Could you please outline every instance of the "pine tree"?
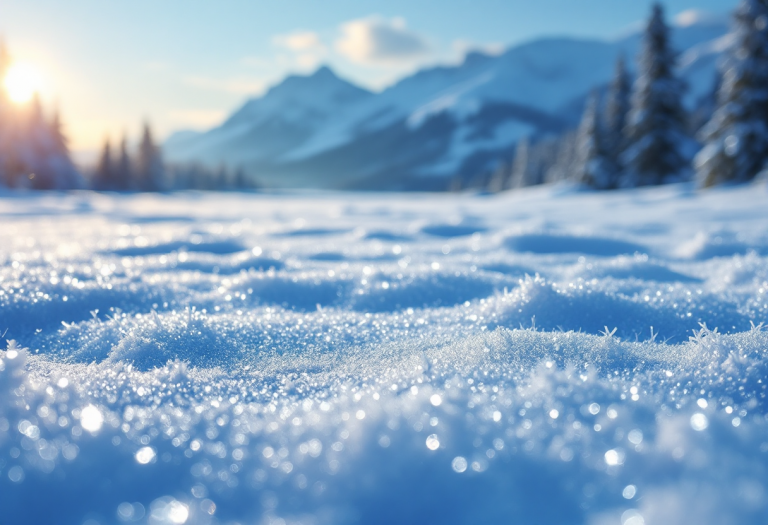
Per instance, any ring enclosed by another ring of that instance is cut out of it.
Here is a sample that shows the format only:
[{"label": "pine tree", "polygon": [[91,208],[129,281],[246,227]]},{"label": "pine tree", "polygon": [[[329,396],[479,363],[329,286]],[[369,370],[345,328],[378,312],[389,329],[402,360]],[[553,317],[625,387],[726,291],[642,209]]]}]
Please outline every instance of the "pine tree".
[{"label": "pine tree", "polygon": [[569,179],[574,168],[576,155],[576,141],[577,133],[573,130],[563,133],[557,140],[555,157],[553,165],[548,169],[545,175],[545,181],[549,183],[557,183]]},{"label": "pine tree", "polygon": [[724,65],[718,97],[718,106],[712,118],[702,131],[702,139],[706,144],[696,157],[695,163],[699,185],[706,187],[727,181],[740,182],[750,180],[765,166],[768,159],[768,3],[764,0],[742,0],[735,12],[735,42]]},{"label": "pine tree", "polygon": [[490,193],[497,193],[509,188],[508,187],[509,179],[509,172],[510,168],[509,163],[503,160],[500,160],[491,175],[486,188]]},{"label": "pine tree", "polygon": [[616,181],[616,170],[607,157],[602,138],[599,119],[599,99],[597,93],[593,93],[587,104],[577,137],[577,156],[573,173],[573,178],[577,181],[597,189],[609,189],[615,187]]},{"label": "pine tree", "polygon": [[660,184],[671,180],[680,174],[688,162],[684,153],[688,140],[685,133],[685,115],[681,100],[685,85],[675,76],[676,57],[669,44],[669,30],[664,21],[662,7],[656,3],[644,36],[643,47],[638,66],[638,77],[634,84],[626,135],[627,147],[620,159],[625,169],[621,185],[630,187]]},{"label": "pine tree", "polygon": [[136,170],[136,176],[138,189],[142,191],[157,191],[163,188],[163,184],[164,168],[159,147],[155,145],[151,130],[149,124],[145,122],[142,138],[139,146]]},{"label": "pine tree", "polygon": [[94,189],[101,190],[116,190],[114,182],[114,165],[112,157],[110,141],[107,137],[104,143],[94,175],[92,184]]},{"label": "pine tree", "polygon": [[518,142],[509,177],[508,188],[520,188],[533,185],[529,153],[530,147],[530,139],[525,137]]},{"label": "pine tree", "polygon": [[604,145],[607,158],[613,163],[618,171],[620,167],[620,159],[625,145],[623,139],[630,103],[631,80],[626,68],[623,56],[617,60],[615,72],[608,95],[605,112],[604,131]]},{"label": "pine tree", "polygon": [[[234,177],[235,185],[236,189],[240,189],[240,190],[249,188],[248,180],[245,172],[242,166],[238,166],[235,173]],[[459,186],[456,191],[462,189],[461,185],[461,181],[459,179]]]},{"label": "pine tree", "polygon": [[123,191],[131,189],[134,183],[133,177],[132,166],[127,146],[127,140],[125,136],[121,139],[119,156],[114,166],[114,174],[113,174],[115,189],[121,190]]},{"label": "pine tree", "polygon": [[48,124],[47,135],[49,150],[46,154],[46,160],[47,168],[52,172],[53,182],[53,188],[58,189],[67,189],[82,188],[84,185],[82,176],[71,160],[67,139],[63,130],[63,125],[58,111],[55,111],[53,116]]}]

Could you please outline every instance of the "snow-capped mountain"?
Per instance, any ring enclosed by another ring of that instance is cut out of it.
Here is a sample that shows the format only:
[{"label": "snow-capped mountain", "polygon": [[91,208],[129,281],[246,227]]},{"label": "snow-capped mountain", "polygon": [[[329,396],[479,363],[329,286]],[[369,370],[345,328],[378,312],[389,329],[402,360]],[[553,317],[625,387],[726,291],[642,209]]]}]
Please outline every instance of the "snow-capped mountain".
[{"label": "snow-capped mountain", "polygon": [[[527,135],[537,137],[557,133],[575,126],[581,114],[585,98],[591,90],[605,86],[612,77],[615,61],[621,55],[633,60],[639,50],[641,34],[637,32],[611,41],[564,38],[545,38],[517,46],[498,56],[470,52],[460,66],[426,68],[375,95],[339,78],[326,66],[309,76],[291,76],[259,98],[252,99],[220,126],[204,133],[175,133],[165,144],[165,156],[172,162],[240,165],[267,187],[296,187],[390,189],[436,189],[446,187],[453,177],[470,177],[486,169],[512,149],[516,141]],[[680,53],[680,71],[688,85],[686,103],[692,107],[712,89],[717,59],[730,42],[726,18],[687,17],[673,27],[674,46]]]}]

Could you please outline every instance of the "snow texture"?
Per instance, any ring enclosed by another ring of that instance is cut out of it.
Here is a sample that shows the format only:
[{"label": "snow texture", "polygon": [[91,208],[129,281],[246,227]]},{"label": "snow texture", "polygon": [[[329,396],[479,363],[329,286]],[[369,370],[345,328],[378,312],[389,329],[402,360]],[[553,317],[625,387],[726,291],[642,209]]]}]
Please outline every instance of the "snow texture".
[{"label": "snow texture", "polygon": [[747,186],[696,192],[687,185],[595,194],[565,186],[540,187],[502,195],[246,194],[101,195],[89,193],[0,196],[0,329],[6,331],[0,361],[0,522],[16,524],[369,524],[416,523],[477,524],[758,524],[768,520],[768,419],[766,391],[768,335],[761,329],[768,310],[768,216],[765,187]]}]

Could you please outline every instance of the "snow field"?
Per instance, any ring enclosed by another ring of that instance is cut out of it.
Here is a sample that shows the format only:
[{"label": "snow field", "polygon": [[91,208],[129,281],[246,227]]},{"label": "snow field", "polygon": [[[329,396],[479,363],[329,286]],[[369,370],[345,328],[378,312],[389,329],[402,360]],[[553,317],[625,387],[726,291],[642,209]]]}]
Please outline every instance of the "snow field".
[{"label": "snow field", "polygon": [[768,438],[765,399],[767,334],[760,329],[768,308],[768,218],[763,187],[724,188],[699,194],[682,185],[596,195],[561,186],[490,196],[324,194],[111,196],[88,193],[0,198],[0,326],[9,342],[0,356],[0,504],[12,523],[272,523],[621,523],[763,523],[768,515]]}]

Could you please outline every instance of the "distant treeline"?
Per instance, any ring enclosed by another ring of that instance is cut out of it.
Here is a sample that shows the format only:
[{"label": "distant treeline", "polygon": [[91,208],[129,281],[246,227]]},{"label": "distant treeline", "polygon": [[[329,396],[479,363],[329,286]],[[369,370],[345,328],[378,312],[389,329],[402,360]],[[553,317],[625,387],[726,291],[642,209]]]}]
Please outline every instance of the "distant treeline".
[{"label": "distant treeline", "polygon": [[190,189],[209,190],[232,190],[253,189],[258,186],[241,168],[231,169],[224,164],[215,169],[199,164],[178,164],[166,165],[163,161],[160,147],[156,145],[149,125],[145,123],[141,139],[134,153],[129,152],[126,137],[121,141],[118,150],[114,150],[109,140],[105,141],[96,167],[90,178],[90,184],[93,189],[104,191],[152,191]]},{"label": "distant treeline", "polygon": [[[4,89],[0,89],[0,188],[54,190],[90,188],[105,191],[155,191],[185,189],[220,190],[238,190],[255,188],[257,184],[240,168],[231,169],[224,165],[214,169],[196,164],[164,164],[161,149],[155,142],[149,125],[145,124],[136,152],[130,153],[125,138],[114,151],[108,140],[104,144],[97,166],[92,170],[79,170],[72,161],[61,121],[57,112],[47,116],[38,96],[23,104],[13,103]],[[11,64],[11,58],[0,40],[0,79],[4,78]]]},{"label": "distant treeline", "polygon": [[694,179],[702,188],[724,183],[749,181],[768,169],[768,3],[760,0],[742,0],[734,14],[734,40],[713,84],[712,96],[699,102],[694,111],[686,112],[682,102],[686,86],[676,75],[677,55],[670,45],[669,31],[660,5],[655,5],[645,31],[642,50],[637,63],[635,80],[631,79],[622,57],[618,61],[614,78],[604,98],[597,89],[589,98],[579,127],[559,136],[519,140],[512,158],[499,159],[495,170],[483,173],[468,181],[455,181],[452,189],[479,188],[494,192],[546,183],[569,180],[598,189],[630,188]]}]

